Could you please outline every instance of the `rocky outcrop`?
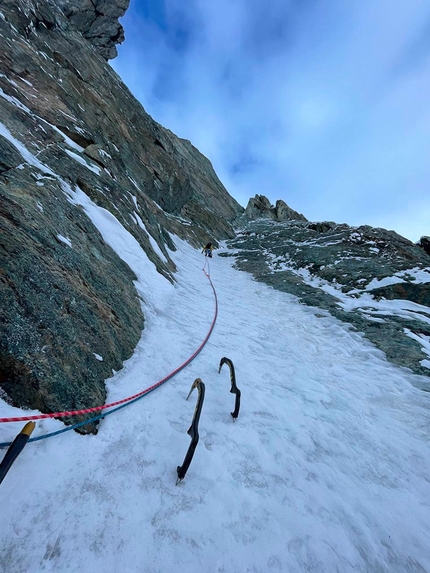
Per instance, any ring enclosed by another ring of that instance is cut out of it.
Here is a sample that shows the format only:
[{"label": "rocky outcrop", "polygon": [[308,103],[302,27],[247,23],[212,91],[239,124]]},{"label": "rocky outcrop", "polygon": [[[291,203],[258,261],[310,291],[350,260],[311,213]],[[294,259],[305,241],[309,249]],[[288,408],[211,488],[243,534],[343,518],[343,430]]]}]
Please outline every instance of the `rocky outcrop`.
[{"label": "rocky outcrop", "polygon": [[57,0],[57,3],[72,24],[95,48],[98,54],[107,60],[115,58],[117,55],[116,45],[124,42],[124,31],[122,26],[117,19],[124,15],[129,5],[130,0]]},{"label": "rocky outcrop", "polygon": [[[422,374],[427,373],[420,340],[430,336],[426,306],[429,300],[428,281],[422,279],[430,260],[424,249],[391,232],[365,227],[355,229],[330,222],[312,223],[279,200],[274,207],[263,195],[252,199],[242,220],[243,208],[230,196],[217,177],[209,161],[195,147],[158,124],[143,109],[105,60],[111,57],[122,32],[116,20],[129,1],[3,0],[0,10],[1,57],[0,64],[0,270],[0,394],[11,403],[48,412],[99,405],[105,400],[104,380],[132,354],[144,324],[141,301],[133,285],[134,273],[111,249],[75,198],[80,196],[106,210],[134,237],[160,274],[173,283],[176,269],[171,256],[177,236],[196,246],[230,237],[239,268],[252,272],[254,276],[359,328],[394,361]],[[407,300],[421,306],[399,313],[377,306],[383,300]],[[248,226],[237,238],[232,226],[239,221]]]},{"label": "rocky outcrop", "polygon": [[259,219],[268,219],[279,222],[291,220],[296,220],[307,221],[307,219],[301,214],[292,209],[282,200],[277,200],[275,206],[271,205],[270,201],[264,195],[255,195],[255,197],[250,199],[244,213],[241,218],[242,221],[249,221]]},{"label": "rocky outcrop", "polygon": [[418,245],[424,249],[426,253],[430,255],[430,237],[426,236],[422,236],[418,242]]},{"label": "rocky outcrop", "polygon": [[295,220],[307,221],[306,217],[290,208],[283,200],[277,200],[275,207],[275,220],[280,222],[284,221]]},{"label": "rocky outcrop", "polygon": [[27,186],[21,172],[18,182],[11,173],[7,181],[7,193],[3,195],[0,213],[0,238],[1,259],[0,292],[1,302],[0,385],[13,404],[48,412],[69,409],[78,409],[104,403],[106,395],[103,380],[112,376],[112,369],[119,370],[140,338],[143,321],[140,303],[132,282],[136,278],[127,265],[108,247],[83,211],[62,200],[61,193],[55,185],[36,186],[29,169],[23,169]]},{"label": "rocky outcrop", "polygon": [[133,284],[134,274],[112,251],[81,207],[72,202],[77,192],[110,212],[135,238],[162,276],[174,282],[175,266],[169,254],[175,249],[173,237],[178,236],[196,245],[234,236],[232,223],[244,210],[226,191],[208,162],[189,141],[182,140],[152,120],[101,56],[110,57],[112,46],[104,38],[95,52],[97,23],[92,16],[117,18],[129,2],[97,1],[4,0],[0,8],[0,33],[2,37],[2,55],[0,63],[0,158],[1,228],[0,251],[2,273],[0,283],[1,311],[0,358],[0,386],[13,404],[40,409],[45,412],[98,405],[105,400],[104,380],[132,354],[144,324],[141,303]]},{"label": "rocky outcrop", "polygon": [[331,222],[311,223],[296,221],[281,223],[260,219],[246,224],[235,239],[228,242],[239,269],[252,273],[255,278],[279,290],[296,295],[304,304],[326,311],[360,331],[385,353],[388,359],[423,376],[420,386],[430,391],[430,362],[426,349],[430,331],[430,257],[422,248],[392,231],[364,226],[356,228]]}]

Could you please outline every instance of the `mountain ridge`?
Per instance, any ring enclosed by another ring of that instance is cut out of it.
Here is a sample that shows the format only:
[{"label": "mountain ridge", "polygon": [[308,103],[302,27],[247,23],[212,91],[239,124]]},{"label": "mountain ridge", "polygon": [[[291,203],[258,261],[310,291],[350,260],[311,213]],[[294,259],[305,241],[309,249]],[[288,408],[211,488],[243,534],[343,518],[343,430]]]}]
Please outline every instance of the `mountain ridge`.
[{"label": "mountain ridge", "polygon": [[[232,222],[244,209],[228,194],[209,162],[190,142],[180,139],[151,118],[92,44],[53,0],[4,0],[0,16],[0,32],[4,40],[0,78],[0,102],[2,113],[0,136],[0,172],[2,203],[2,329],[0,344],[0,385],[12,402],[25,407],[36,407],[45,412],[99,405],[106,397],[104,380],[132,354],[144,324],[141,299],[133,285],[133,274],[105,242],[82,208],[72,201],[76,194],[83,193],[118,219],[140,245],[157,269],[167,280],[174,281],[175,266],[169,254],[175,249],[171,234],[186,239],[197,247],[205,242],[234,236]],[[103,363],[94,357],[103,354]]]},{"label": "mountain ridge", "polygon": [[[123,39],[117,17],[128,4],[127,0],[75,3],[62,0],[4,0],[0,15],[0,29],[5,47],[1,62],[0,93],[2,120],[0,127],[0,165],[2,245],[2,329],[0,341],[0,386],[4,396],[14,404],[47,412],[95,406],[106,401],[105,380],[131,356],[144,328],[145,294],[136,292],[133,272],[109,246],[91,220],[84,206],[93,204],[106,210],[106,216],[113,216],[137,242],[166,281],[175,282],[176,265],[170,254],[175,251],[174,235],[199,248],[208,241],[230,240],[229,248],[243,251],[237,258],[237,266],[272,285],[276,282],[264,256],[274,248],[272,238],[265,244],[265,234],[279,234],[284,229],[304,235],[298,242],[302,245],[315,235],[340,232],[336,223],[311,223],[281,200],[274,207],[263,194],[252,198],[245,211],[220,182],[210,162],[187,140],[181,139],[150,117],[106,61],[115,55],[115,44]],[[402,324],[397,324],[398,343],[392,359],[396,358],[403,339],[414,358],[403,358],[400,363],[425,376],[423,345],[430,333],[419,315],[414,340],[409,336],[401,337]],[[327,263],[322,277],[318,253],[323,252],[317,240],[313,251],[301,249],[304,259],[290,265],[292,291],[311,287],[298,282],[298,269],[305,269],[316,278],[329,281]],[[426,268],[430,260],[424,250],[398,236],[383,234],[384,244],[409,253],[396,271],[407,272],[407,264]],[[426,283],[417,289],[409,286],[400,293],[393,286],[390,296],[403,296],[412,301],[428,296]],[[267,227],[256,244],[243,244],[259,224]],[[260,250],[261,260],[245,261],[253,249]],[[93,10],[101,13],[102,21],[89,31],[95,21]],[[342,232],[350,237],[354,231],[345,227]],[[336,302],[326,305],[336,314]],[[292,239],[284,235],[284,247]]]}]

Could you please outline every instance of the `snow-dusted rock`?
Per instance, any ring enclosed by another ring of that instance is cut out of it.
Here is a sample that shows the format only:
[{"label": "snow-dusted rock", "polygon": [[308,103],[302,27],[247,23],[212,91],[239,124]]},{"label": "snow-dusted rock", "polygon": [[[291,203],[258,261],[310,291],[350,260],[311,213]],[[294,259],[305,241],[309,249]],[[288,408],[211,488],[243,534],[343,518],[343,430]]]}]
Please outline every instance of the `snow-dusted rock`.
[{"label": "snow-dusted rock", "polygon": [[[3,0],[0,10],[0,31],[2,42],[0,69],[0,170],[2,246],[1,257],[6,278],[0,285],[3,316],[0,344],[1,385],[16,404],[52,411],[98,405],[105,400],[104,380],[132,354],[143,326],[141,303],[133,284],[134,275],[108,245],[81,207],[72,202],[74,194],[82,193],[116,219],[133,236],[161,275],[173,282],[176,267],[170,255],[175,248],[171,234],[187,238],[197,247],[206,241],[235,236],[231,223],[243,210],[222,185],[208,160],[188,141],[182,140],[150,118],[104,59],[112,57],[119,18],[129,1],[105,1]],[[103,362],[94,360],[94,353],[104,356]],[[71,246],[57,239],[68,236]]]},{"label": "snow-dusted rock", "polygon": [[228,242],[238,268],[252,273],[257,280],[262,281],[282,291],[294,294],[305,304],[327,310],[335,317],[354,326],[385,352],[388,359],[396,363],[410,368],[416,373],[427,376],[430,372],[425,364],[428,360],[426,341],[430,334],[430,257],[422,248],[394,232],[368,226],[354,227],[330,222],[310,223],[295,221],[280,223],[259,219],[247,224],[234,240]]},{"label": "snow-dusted rock", "polygon": [[268,219],[276,221],[296,220],[307,221],[306,217],[290,208],[283,200],[277,200],[275,207],[271,204],[268,198],[263,195],[255,195],[255,197],[249,199],[248,204],[240,220],[245,221],[259,219]]}]

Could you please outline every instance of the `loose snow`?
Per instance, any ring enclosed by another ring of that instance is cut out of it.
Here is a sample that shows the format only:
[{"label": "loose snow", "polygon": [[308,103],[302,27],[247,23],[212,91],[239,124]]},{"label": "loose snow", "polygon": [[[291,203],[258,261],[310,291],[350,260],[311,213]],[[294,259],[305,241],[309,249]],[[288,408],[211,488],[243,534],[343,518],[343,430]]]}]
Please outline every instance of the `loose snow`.
[{"label": "loose snow", "polygon": [[21,77],[20,76],[20,80],[28,85],[28,86],[33,87],[33,84],[27,80]]},{"label": "loose snow", "polygon": [[[213,257],[210,272],[219,297],[219,317],[211,339],[193,363],[167,383],[138,402],[103,420],[97,436],[82,436],[72,432],[26,446],[0,487],[0,570],[4,573],[36,571],[129,573],[204,572],[233,573],[282,571],[287,573],[318,572],[406,573],[430,571],[430,472],[429,413],[430,395],[415,388],[421,377],[387,362],[382,352],[357,333],[322,310],[302,306],[293,296],[275,290],[232,268],[230,258]],[[134,239],[109,212],[95,205],[83,192],[69,190],[70,200],[82,206],[108,242],[133,269],[146,318],[145,330],[132,358],[107,382],[108,402],[136,393],[167,375],[195,351],[208,331],[214,312],[213,292],[201,269],[205,258],[180,239],[172,237],[178,249],[172,256],[179,269],[173,286],[159,274]],[[200,441],[184,481],[176,487],[176,466],[182,463],[190,441],[186,432],[192,419],[196,396],[184,400],[195,377],[201,377],[207,388],[200,423]],[[234,403],[228,371],[217,372],[222,356],[233,359],[243,404],[236,424],[230,416]],[[64,427],[58,420],[43,420],[37,424],[35,436]],[[21,424],[0,424],[0,441],[12,440]],[[0,416],[28,414],[0,400]]]},{"label": "loose snow", "polygon": [[[139,192],[141,192],[141,190],[134,179],[129,176],[128,177],[128,178],[130,181]],[[137,203],[136,206],[137,208]]]},{"label": "loose snow", "polygon": [[430,336],[429,336],[422,334],[416,334],[406,328],[404,328],[404,332],[411,338],[419,342],[422,346],[422,348],[423,352],[430,356]]},{"label": "loose snow", "polygon": [[[23,111],[29,114],[31,114],[32,113],[30,109],[19,101],[18,99],[13,96],[11,96],[7,94],[0,88],[0,97],[1,97],[10,103],[11,103]],[[6,78],[10,83],[16,86],[16,83]]]},{"label": "loose snow", "polygon": [[397,273],[391,277],[386,277],[383,279],[374,279],[366,286],[365,290],[372,290],[376,288],[382,287],[393,284],[408,282],[412,282],[415,284],[419,284],[426,283],[430,282],[430,269],[428,268],[423,269],[417,268],[413,268],[407,270],[401,271]]},{"label": "loose snow", "polygon": [[57,239],[62,242],[69,246],[69,247],[73,247],[72,246],[71,240],[67,237],[62,236],[61,234],[57,234]]},{"label": "loose snow", "polygon": [[146,234],[153,250],[160,258],[162,260],[167,263],[167,259],[165,255],[162,251],[155,239],[152,236],[147,229],[140,216],[135,212],[134,211],[134,215],[137,222],[139,226]]},{"label": "loose snow", "polygon": [[43,173],[53,175],[51,176],[57,177],[55,173],[47,166],[38,160],[22,143],[13,136],[4,124],[0,123],[0,134],[11,143],[12,143],[17,150],[22,156],[26,163],[35,167]]},{"label": "loose snow", "polygon": [[81,153],[84,151],[84,148],[76,143],[62,131],[58,128],[52,124],[48,122],[43,120],[45,124],[49,125],[54,131],[61,135],[67,145],[72,148]]},{"label": "loose snow", "polygon": [[97,174],[98,175],[100,175],[101,171],[101,169],[97,166],[92,163],[90,163],[75,153],[69,150],[65,149],[64,151],[72,158],[91,171]]}]

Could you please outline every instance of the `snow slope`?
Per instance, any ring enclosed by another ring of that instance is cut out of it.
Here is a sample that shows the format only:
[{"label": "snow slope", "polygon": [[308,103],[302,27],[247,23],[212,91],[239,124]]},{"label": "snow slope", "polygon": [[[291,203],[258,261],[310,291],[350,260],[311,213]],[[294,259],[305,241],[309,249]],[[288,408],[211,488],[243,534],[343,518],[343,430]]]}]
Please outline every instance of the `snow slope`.
[{"label": "snow slope", "polygon": [[[430,396],[411,385],[416,376],[393,365],[363,337],[324,312],[298,304],[295,298],[253,281],[247,274],[231,269],[230,259],[213,256],[210,272],[219,297],[219,316],[212,338],[193,363],[159,389],[103,421],[97,436],[81,436],[71,432],[26,446],[0,487],[0,571],[4,573],[71,572],[180,573],[304,572],[430,572],[430,475],[429,412]],[[108,402],[136,393],[167,375],[196,350],[209,329],[215,311],[212,290],[202,271],[203,255],[175,237],[177,252],[172,255],[179,268],[174,287],[159,275],[134,240],[107,211],[95,206],[86,196],[75,194],[71,200],[82,205],[105,237],[136,272],[147,325],[133,357],[108,382]],[[196,376],[206,383],[206,397],[200,421],[200,442],[185,480],[175,487],[177,465],[181,465],[190,441],[186,433],[193,415],[196,393],[184,401]],[[218,363],[224,355],[235,361],[238,387],[242,390],[242,408],[236,424],[229,415],[234,406],[227,366],[218,374]],[[0,424],[0,441],[11,440],[22,425]],[[59,421],[38,421],[35,436],[63,427]],[[0,417],[26,413],[0,401]]]}]

